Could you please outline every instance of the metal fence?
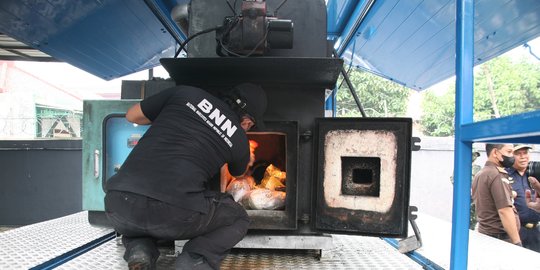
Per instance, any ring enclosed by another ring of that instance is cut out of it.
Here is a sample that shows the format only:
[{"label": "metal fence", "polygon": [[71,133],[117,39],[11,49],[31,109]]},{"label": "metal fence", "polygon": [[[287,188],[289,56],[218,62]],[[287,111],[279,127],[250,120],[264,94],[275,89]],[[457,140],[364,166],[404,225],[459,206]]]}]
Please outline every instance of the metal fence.
[{"label": "metal fence", "polygon": [[80,138],[82,129],[82,112],[76,111],[61,110],[54,112],[48,111],[44,114],[44,110],[37,108],[35,116],[28,117],[16,117],[0,118],[0,139],[22,139],[55,138]]}]

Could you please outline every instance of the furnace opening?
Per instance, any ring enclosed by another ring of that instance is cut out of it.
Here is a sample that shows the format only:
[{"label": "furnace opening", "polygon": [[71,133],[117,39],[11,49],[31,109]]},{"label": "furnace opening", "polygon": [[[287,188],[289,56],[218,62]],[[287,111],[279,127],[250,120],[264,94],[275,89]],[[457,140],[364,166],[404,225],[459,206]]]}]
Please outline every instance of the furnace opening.
[{"label": "furnace opening", "polygon": [[352,174],[352,182],[356,184],[368,184],[368,185],[373,183],[373,171],[368,169],[353,169]]},{"label": "furnace opening", "polygon": [[279,132],[247,132],[250,143],[250,150],[255,159],[253,163],[245,177],[235,178],[222,172],[221,181],[221,190],[231,194],[236,201],[243,205],[245,209],[252,210],[285,210],[286,206],[287,182],[287,163],[286,134]]},{"label": "furnace opening", "polygon": [[341,191],[343,195],[368,196],[379,197],[380,193],[380,167],[381,159],[377,157],[345,157],[341,156],[342,172],[342,186]]}]

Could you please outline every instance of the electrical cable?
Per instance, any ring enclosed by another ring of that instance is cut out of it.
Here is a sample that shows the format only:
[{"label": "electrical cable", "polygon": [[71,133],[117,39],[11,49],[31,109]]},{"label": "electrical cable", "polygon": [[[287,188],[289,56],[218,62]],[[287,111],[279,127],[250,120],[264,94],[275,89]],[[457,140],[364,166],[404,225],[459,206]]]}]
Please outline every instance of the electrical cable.
[{"label": "electrical cable", "polygon": [[226,0],[226,2],[229,7],[233,13],[234,16],[237,16],[235,9],[236,4],[236,0],[235,0],[234,5],[234,7],[232,6],[231,5],[229,1],[230,0]]},{"label": "electrical cable", "polygon": [[526,48],[528,48],[530,54],[538,60],[540,61],[540,57],[538,57],[533,51],[532,53],[532,49],[531,47],[528,43],[524,43],[524,45],[522,45]]},{"label": "electrical cable", "polygon": [[[352,70],[352,65],[349,65],[348,69],[346,73],[348,74],[346,75],[349,75],[351,70]],[[343,78],[340,83],[338,87],[337,87],[338,89],[341,88],[342,85],[345,80],[344,78]]]},{"label": "electrical cable", "polygon": [[[266,27],[266,30],[264,35],[250,52],[244,55],[233,52],[228,49],[223,43],[223,36],[218,40],[221,47],[223,49],[228,53],[231,55],[238,57],[248,57],[252,55],[262,44],[266,39],[268,34],[268,27]],[[227,31],[226,35],[227,34],[229,33],[232,27],[230,27]]]},{"label": "electrical cable", "polygon": [[[356,93],[356,91],[349,78],[347,73],[345,72],[345,68],[342,66],[341,65],[340,72],[341,72],[346,83],[351,93],[360,112],[362,116],[363,117],[367,117],[367,116],[361,103]],[[334,48],[333,53],[336,58],[339,58],[336,50]]]},{"label": "electrical cable", "polygon": [[274,11],[273,16],[273,17],[277,17],[277,13],[278,11],[288,0],[283,0]]},{"label": "electrical cable", "polygon": [[261,39],[251,51],[246,55],[244,56],[247,57],[248,57],[254,53],[263,42],[267,39],[268,31],[268,27],[267,27],[264,35]]},{"label": "electrical cable", "polygon": [[[181,43],[179,48],[176,52],[173,58],[177,58],[181,51],[184,50],[187,55],[187,51],[184,48],[187,44],[190,41],[194,38],[200,35],[211,32],[217,30],[223,26],[215,26],[217,27],[210,28],[199,32],[189,37],[183,42]],[[237,19],[238,17],[235,10],[237,0],[234,1],[233,5],[232,7],[229,1],[230,0],[225,0],[227,4],[233,13],[234,17],[233,18]],[[230,32],[230,29],[227,31]]]},{"label": "electrical cable", "polygon": [[[238,22],[240,17],[236,13],[235,9],[237,0],[235,0],[231,7],[229,0],[225,0],[227,4],[232,11],[234,15],[232,18],[232,23],[228,24],[227,28],[218,40],[220,46],[229,54],[233,56],[240,57],[248,57],[252,55],[261,45],[266,39],[269,31],[267,26],[264,36],[261,39],[251,51],[245,55],[240,54],[230,51],[223,43],[223,37],[229,34],[232,29]],[[183,50],[187,53],[185,49],[186,44],[196,37],[203,34],[218,30],[224,26],[216,26],[199,32],[189,37],[183,42],[180,45],[173,58],[177,58],[181,51]],[[287,0],[283,0],[279,5],[274,12],[275,15],[277,12],[281,7]]]},{"label": "electrical cable", "polygon": [[223,26],[217,26],[199,32],[189,37],[183,42],[182,43],[177,51],[174,56],[174,58],[178,58],[177,57],[183,49],[187,54],[187,52],[184,48],[188,42],[192,40],[194,38],[200,35],[211,32],[217,30]]}]

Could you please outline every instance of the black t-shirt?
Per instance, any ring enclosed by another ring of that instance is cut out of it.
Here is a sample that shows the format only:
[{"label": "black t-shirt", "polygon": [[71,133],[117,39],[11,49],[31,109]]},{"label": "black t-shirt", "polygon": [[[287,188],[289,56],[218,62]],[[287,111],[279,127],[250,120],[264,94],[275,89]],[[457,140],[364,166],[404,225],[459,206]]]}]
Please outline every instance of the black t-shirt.
[{"label": "black t-shirt", "polygon": [[229,170],[232,175],[239,175],[244,172],[249,161],[249,145],[247,137],[241,127],[237,116],[225,103],[205,91],[198,88],[186,86],[177,86],[163,91],[140,102],[141,108],[145,116],[152,121],[151,126],[139,141],[127,158],[118,172],[107,181],[107,190],[116,190],[132,192],[143,195],[181,207],[205,213],[207,212],[206,200],[204,198],[206,181],[219,172],[222,165],[228,162]]}]

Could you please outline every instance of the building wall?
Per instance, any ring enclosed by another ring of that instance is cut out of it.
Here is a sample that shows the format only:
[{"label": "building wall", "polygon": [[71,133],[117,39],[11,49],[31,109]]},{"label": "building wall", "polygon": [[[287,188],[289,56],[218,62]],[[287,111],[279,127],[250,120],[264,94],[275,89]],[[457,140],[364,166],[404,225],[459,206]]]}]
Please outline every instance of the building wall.
[{"label": "building wall", "polygon": [[81,171],[82,161],[81,140],[32,140],[30,141],[0,141],[0,163],[1,167],[0,174],[0,226],[20,226],[60,217],[82,211],[82,188]]}]

